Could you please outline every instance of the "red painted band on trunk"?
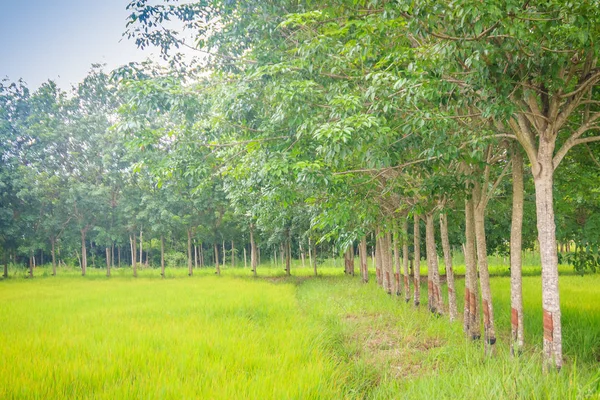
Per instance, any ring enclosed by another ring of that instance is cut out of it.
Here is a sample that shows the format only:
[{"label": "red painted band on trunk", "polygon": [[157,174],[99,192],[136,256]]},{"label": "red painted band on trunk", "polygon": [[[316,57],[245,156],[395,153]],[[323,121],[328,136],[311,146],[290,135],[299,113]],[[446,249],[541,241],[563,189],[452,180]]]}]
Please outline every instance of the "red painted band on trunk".
[{"label": "red painted band on trunk", "polygon": [[543,318],[544,338],[549,341],[553,343],[553,317],[552,313],[544,309],[543,312]]}]

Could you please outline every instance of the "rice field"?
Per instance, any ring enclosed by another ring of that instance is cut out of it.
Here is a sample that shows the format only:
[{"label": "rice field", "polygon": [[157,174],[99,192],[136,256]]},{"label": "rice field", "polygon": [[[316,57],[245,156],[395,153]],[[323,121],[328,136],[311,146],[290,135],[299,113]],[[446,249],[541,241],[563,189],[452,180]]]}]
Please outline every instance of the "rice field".
[{"label": "rice field", "polygon": [[[527,350],[518,360],[510,358],[508,351],[509,312],[510,308],[509,279],[500,272],[492,281],[499,345],[494,359],[483,359],[482,343],[465,340],[461,322],[449,323],[446,317],[438,317],[383,292],[372,282],[363,285],[358,278],[343,276],[342,265],[319,268],[320,277],[312,277],[312,270],[295,263],[292,277],[285,277],[282,268],[261,265],[257,279],[246,268],[227,268],[219,278],[212,269],[199,269],[189,278],[185,269],[167,269],[167,279],[161,279],[157,269],[143,269],[135,280],[129,268],[115,269],[111,278],[105,278],[103,270],[90,269],[87,277],[79,277],[76,269],[61,269],[57,277],[50,277],[48,269],[38,268],[34,280],[21,279],[21,270],[11,270],[11,278],[0,283],[0,399],[135,399],[219,399],[462,398],[600,398],[600,275],[584,276],[566,274],[561,277],[565,366],[560,373],[542,374],[540,358],[541,336],[541,283],[534,273],[524,278]],[[458,299],[462,301],[463,280],[458,281]]]}]

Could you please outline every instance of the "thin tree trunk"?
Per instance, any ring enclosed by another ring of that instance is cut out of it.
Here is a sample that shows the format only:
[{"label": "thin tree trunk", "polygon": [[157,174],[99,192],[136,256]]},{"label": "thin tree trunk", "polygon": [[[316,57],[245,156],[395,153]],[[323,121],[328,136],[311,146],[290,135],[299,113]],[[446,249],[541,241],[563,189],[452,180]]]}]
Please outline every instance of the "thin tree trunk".
[{"label": "thin tree trunk", "polygon": [[34,259],[33,250],[30,250],[29,263],[29,278],[33,278],[34,276]]},{"label": "thin tree trunk", "polygon": [[427,257],[428,269],[431,270],[431,298],[430,311],[436,313],[443,314],[443,302],[441,296],[441,292],[438,261],[437,256],[437,252],[435,238],[434,218],[432,213],[426,214],[426,239]]},{"label": "thin tree trunk", "polygon": [[192,276],[193,274],[193,266],[192,261],[193,263],[192,256],[192,234],[191,229],[187,229],[187,241],[188,269],[188,276]]},{"label": "thin tree trunk", "polygon": [[544,338],[543,343],[544,361],[544,367],[548,368],[553,364],[559,370],[562,366],[562,333],[559,291],[558,259],[556,248],[556,231],[553,202],[553,148],[546,144],[542,144],[540,140],[540,148],[538,156],[538,166],[534,172],[534,180],[536,195],[536,205],[538,236],[542,268],[542,295]]},{"label": "thin tree trunk", "polygon": [[86,229],[82,229],[81,232],[81,239],[82,259],[81,263],[82,267],[82,276],[86,275],[87,263],[87,259],[86,238]]},{"label": "thin tree trunk", "polygon": [[137,252],[137,240],[136,235],[134,232],[131,237],[132,249],[131,254],[132,260],[133,276],[137,278],[137,262],[136,258]]},{"label": "thin tree trunk", "polygon": [[393,240],[394,264],[395,264],[394,275],[394,284],[395,291],[397,296],[401,296],[402,292],[402,288],[400,276],[401,276],[401,268],[399,248],[399,236],[396,222],[394,222],[394,231],[392,236]]},{"label": "thin tree trunk", "polygon": [[420,218],[416,213],[414,216],[414,264],[413,268],[414,278],[414,305],[419,307],[420,301],[420,224]]},{"label": "thin tree trunk", "polygon": [[402,227],[403,257],[404,277],[404,289],[405,301],[407,304],[410,300],[410,289],[409,258],[409,249],[408,226],[408,219],[404,217]]},{"label": "thin tree trunk", "polygon": [[257,267],[258,263],[257,256],[257,250],[256,243],[254,237],[254,224],[250,224],[250,234],[251,256],[250,254],[251,262],[251,268],[253,272],[254,276],[258,275],[257,274]]},{"label": "thin tree trunk", "polygon": [[490,283],[489,272],[487,257],[487,248],[485,230],[485,210],[487,201],[484,197],[480,184],[476,180],[474,188],[474,216],[477,257],[479,268],[479,277],[481,289],[482,305],[482,309],[484,317],[484,334],[486,354],[492,355],[494,351],[494,347],[496,340],[493,308]]},{"label": "thin tree trunk", "polygon": [[522,233],[524,198],[523,165],[523,157],[519,148],[515,145],[512,150],[512,160],[513,200],[510,247],[511,281],[511,353],[513,356],[521,354],[524,344],[523,313],[522,284]]},{"label": "thin tree trunk", "polygon": [[302,264],[303,269],[305,266],[305,254],[302,246],[302,242],[303,241],[299,240],[299,248]]},{"label": "thin tree trunk", "polygon": [[107,273],[107,277],[110,277],[110,267],[111,263],[110,254],[110,247],[106,247],[105,251],[106,253],[106,263]]},{"label": "thin tree trunk", "polygon": [[219,257],[218,246],[216,242],[212,245],[214,246],[215,260],[216,274],[219,275],[221,274],[221,271],[219,263]]},{"label": "thin tree trunk", "polygon": [[204,263],[203,243],[201,241],[200,246],[200,250],[199,248],[200,256],[200,267],[203,268],[205,264]]},{"label": "thin tree trunk", "polygon": [[440,232],[444,256],[444,260],[446,271],[446,277],[448,289],[449,313],[450,321],[454,321],[458,316],[455,287],[455,280],[452,261],[452,255],[449,241],[447,217],[446,213],[442,213],[439,218],[440,220]]},{"label": "thin tree trunk", "polygon": [[376,277],[376,281],[379,286],[383,286],[382,270],[383,268],[383,255],[380,230],[378,227],[375,234],[376,235],[375,242],[375,261]]},{"label": "thin tree trunk", "polygon": [[222,264],[224,268],[226,265],[226,251],[225,242],[223,239],[222,244]]},{"label": "thin tree trunk", "polygon": [[311,244],[311,240],[309,236],[308,241],[308,248],[309,262],[309,266],[312,265],[312,255]]},{"label": "thin tree trunk", "polygon": [[464,326],[466,334],[473,340],[479,339],[481,337],[478,313],[477,267],[475,243],[473,200],[469,198],[465,204],[465,250],[464,248],[466,269],[465,282],[465,291]]},{"label": "thin tree trunk", "polygon": [[317,267],[317,254],[316,245],[315,243],[312,247],[313,255],[312,259],[314,272],[314,276],[318,276]]},{"label": "thin tree trunk", "polygon": [[194,268],[197,269],[198,267],[198,246],[194,243],[193,249],[194,255]]},{"label": "thin tree trunk", "polygon": [[112,241],[111,248],[111,267],[115,268],[114,267],[115,265],[115,245],[114,241]]},{"label": "thin tree trunk", "polygon": [[275,267],[278,267],[277,254],[277,250],[275,246],[274,249],[274,259]]},{"label": "thin tree trunk", "polygon": [[364,283],[368,283],[368,273],[367,246],[366,237],[363,237],[360,242],[359,247],[359,252],[360,266],[361,276]]},{"label": "thin tree trunk", "polygon": [[291,274],[291,242],[290,233],[288,229],[287,236],[286,246],[285,253],[286,273],[289,277]]},{"label": "thin tree trunk", "polygon": [[52,275],[55,276],[56,276],[56,253],[55,248],[56,242],[56,238],[57,237],[53,236],[51,238],[51,247],[52,267]]},{"label": "thin tree trunk", "polygon": [[139,241],[140,245],[139,252],[139,260],[140,266],[143,266],[143,232],[141,228],[140,230],[140,234]]},{"label": "thin tree trunk", "polygon": [[382,250],[384,278],[384,289],[388,294],[392,294],[393,285],[392,281],[393,271],[393,256],[391,251],[392,247],[391,233],[387,231],[382,239],[383,245]]},{"label": "thin tree trunk", "polygon": [[117,247],[118,261],[118,268],[121,268],[121,247],[119,246]]},{"label": "thin tree trunk", "polygon": [[349,275],[353,276],[355,275],[354,256],[354,251],[353,244],[351,244],[349,248],[346,251],[345,259],[346,273]]},{"label": "thin tree trunk", "polygon": [[234,242],[235,241],[231,240],[231,265],[233,269],[235,266],[235,247]]},{"label": "thin tree trunk", "polygon": [[161,277],[165,278],[165,268],[164,249],[164,235],[161,235]]}]

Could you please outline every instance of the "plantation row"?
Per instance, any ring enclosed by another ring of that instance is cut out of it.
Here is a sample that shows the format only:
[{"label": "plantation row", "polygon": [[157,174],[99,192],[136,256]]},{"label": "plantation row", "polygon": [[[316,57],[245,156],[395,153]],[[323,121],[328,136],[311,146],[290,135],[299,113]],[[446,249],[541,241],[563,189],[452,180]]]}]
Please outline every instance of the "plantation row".
[{"label": "plantation row", "polygon": [[[488,261],[489,254],[510,255],[511,289],[511,347],[516,356],[524,348],[521,250],[536,247],[541,257],[544,366],[562,367],[562,330],[558,275],[559,248],[579,273],[596,271],[599,261],[600,200],[598,196],[600,123],[599,66],[600,9],[594,1],[526,3],[495,0],[483,3],[426,1],[406,2],[337,0],[332,2],[262,1],[224,1],[176,4],[135,0],[128,5],[131,14],[124,34],[142,47],[158,45],[169,67],[148,62],[126,66],[107,74],[96,64],[86,79],[67,93],[50,81],[33,92],[21,81],[0,85],[0,238],[5,261],[31,265],[48,253],[55,264],[69,257],[86,274],[90,257],[103,259],[108,269],[124,257],[136,273],[148,242],[163,264],[165,251],[185,251],[190,276],[196,261],[214,264],[218,274],[227,252],[243,257],[255,273],[260,257],[284,260],[289,275],[292,256],[317,263],[317,253],[345,255],[347,273],[354,273],[354,255],[358,255],[358,272],[367,279],[366,257],[375,258],[377,282],[389,293],[401,293],[419,303],[421,260],[427,260],[428,308],[434,313],[459,319],[451,251],[462,250],[465,257],[465,306],[462,310],[465,334],[473,339],[483,336],[486,355],[493,355],[497,337],[494,308]],[[187,65],[173,52],[181,45],[198,49],[199,59]],[[445,259],[448,300],[445,305],[437,255]],[[184,35],[164,21],[177,21],[186,27]],[[191,32],[196,42],[184,42]]]}]

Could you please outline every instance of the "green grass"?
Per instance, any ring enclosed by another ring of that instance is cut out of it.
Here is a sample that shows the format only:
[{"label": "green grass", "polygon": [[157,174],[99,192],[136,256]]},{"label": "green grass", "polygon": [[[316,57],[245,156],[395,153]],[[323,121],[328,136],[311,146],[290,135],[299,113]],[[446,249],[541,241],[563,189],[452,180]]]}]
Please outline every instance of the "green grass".
[{"label": "green grass", "polygon": [[[340,260],[319,269],[320,277],[312,278],[312,269],[294,262],[293,277],[286,277],[282,267],[261,266],[256,280],[246,268],[228,268],[217,278],[212,268],[194,270],[194,277],[187,277],[187,269],[167,269],[167,279],[161,279],[157,269],[141,269],[137,279],[131,277],[131,268],[115,269],[110,280],[104,276],[105,270],[90,268],[84,279],[76,268],[60,268],[58,277],[50,277],[48,268],[37,268],[35,280],[19,279],[26,272],[11,268],[11,277],[0,285],[0,398],[104,398],[108,399],[151,398],[263,399],[416,398],[495,398],[600,398],[600,276],[560,276],[565,362],[562,372],[543,375],[541,365],[541,287],[539,275],[524,277],[526,350],[518,360],[511,359],[508,352],[509,311],[510,307],[509,279],[501,275],[492,279],[499,343],[495,358],[483,359],[482,343],[465,340],[460,322],[450,324],[446,317],[432,316],[425,307],[417,308],[385,293],[372,282],[362,285],[358,279],[344,276]],[[462,309],[463,280],[458,280],[459,309]],[[426,286],[422,292],[425,305]]]}]

